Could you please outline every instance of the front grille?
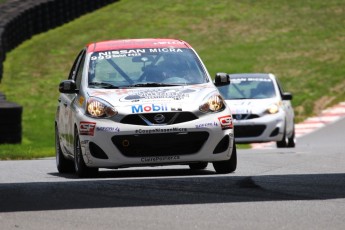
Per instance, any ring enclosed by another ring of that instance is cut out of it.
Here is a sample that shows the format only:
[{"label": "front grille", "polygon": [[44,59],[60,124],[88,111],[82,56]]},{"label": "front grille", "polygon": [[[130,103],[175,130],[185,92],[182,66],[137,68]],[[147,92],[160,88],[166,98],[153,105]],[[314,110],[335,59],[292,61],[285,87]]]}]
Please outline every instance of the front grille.
[{"label": "front grille", "polygon": [[[139,125],[148,126],[160,124],[158,125],[168,125],[177,124],[194,120],[198,118],[197,116],[190,112],[166,112],[164,113],[157,113],[135,114],[131,114],[124,117],[120,122],[124,124]],[[156,121],[158,120],[154,118],[158,116],[163,116],[165,120],[161,121]]]},{"label": "front grille", "polygon": [[263,133],[266,128],[266,126],[264,125],[250,125],[246,126],[244,125],[238,126],[240,125],[236,126],[235,126],[234,130],[235,138],[238,137],[238,138],[245,137],[255,137],[259,136]]},{"label": "front grille", "polygon": [[234,119],[239,120],[247,120],[252,119],[259,118],[259,115],[255,114],[234,114],[232,115]]},{"label": "front grille", "polygon": [[181,133],[176,132],[172,133],[151,134],[129,135],[117,135],[112,138],[112,141],[122,154],[128,157],[135,157],[158,156],[163,156],[182,155],[193,154],[198,152],[202,147],[207,140],[209,136],[209,132],[197,132]]}]

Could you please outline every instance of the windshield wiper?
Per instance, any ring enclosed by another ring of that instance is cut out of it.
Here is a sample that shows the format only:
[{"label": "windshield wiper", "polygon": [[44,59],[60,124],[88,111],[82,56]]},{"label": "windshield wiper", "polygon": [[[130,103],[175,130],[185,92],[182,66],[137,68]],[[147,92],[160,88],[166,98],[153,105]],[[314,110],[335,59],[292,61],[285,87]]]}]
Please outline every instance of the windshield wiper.
[{"label": "windshield wiper", "polygon": [[111,83],[99,82],[90,82],[89,85],[89,87],[94,88],[100,88],[113,89],[117,89],[120,87],[110,84]]},{"label": "windshield wiper", "polygon": [[148,83],[142,83],[125,86],[128,87],[158,87],[173,86],[181,86],[178,84],[173,84],[157,83],[152,82]]}]

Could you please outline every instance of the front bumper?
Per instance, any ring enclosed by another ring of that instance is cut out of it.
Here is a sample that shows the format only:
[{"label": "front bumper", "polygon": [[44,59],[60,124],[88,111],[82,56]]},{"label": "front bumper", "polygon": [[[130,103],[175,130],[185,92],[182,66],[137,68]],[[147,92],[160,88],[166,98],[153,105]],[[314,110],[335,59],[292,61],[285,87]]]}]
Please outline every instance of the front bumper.
[{"label": "front bumper", "polygon": [[[104,119],[94,119],[81,115],[78,119],[77,124],[84,160],[87,166],[92,167],[118,168],[123,167],[174,164],[186,164],[194,162],[210,162],[230,159],[234,143],[233,128],[222,128],[218,118],[230,115],[225,112],[213,114],[191,121],[178,124],[163,126],[147,126],[123,124]],[[91,124],[91,131],[85,132],[81,128],[84,123]]]},{"label": "front bumper", "polygon": [[245,120],[234,120],[234,131],[237,144],[238,143],[248,143],[263,142],[278,141],[282,140],[285,128],[285,112],[280,112],[276,114],[269,114],[256,118]]}]

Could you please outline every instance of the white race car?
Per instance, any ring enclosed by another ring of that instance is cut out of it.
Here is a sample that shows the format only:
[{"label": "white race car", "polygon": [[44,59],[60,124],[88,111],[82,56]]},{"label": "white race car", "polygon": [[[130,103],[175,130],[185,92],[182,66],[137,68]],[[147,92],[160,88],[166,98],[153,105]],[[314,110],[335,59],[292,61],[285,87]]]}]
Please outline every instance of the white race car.
[{"label": "white race car", "polygon": [[266,142],[275,141],[277,147],[295,147],[294,112],[291,103],[292,93],[284,92],[281,85],[273,74],[267,73],[255,73],[227,74],[222,73],[229,77],[231,83],[223,86],[217,86],[229,107],[230,105],[234,120],[236,143],[245,143]]},{"label": "white race car", "polygon": [[[61,173],[74,172],[80,177],[88,177],[96,174],[99,168],[117,168],[139,166],[171,165],[176,164],[187,165],[192,169],[205,169],[210,161],[217,173],[230,173],[235,171],[237,163],[236,147],[234,142],[232,118],[230,109],[224,102],[199,56],[189,44],[184,41],[172,39],[128,39],[105,41],[88,44],[76,58],[67,80],[62,81],[59,86],[60,95],[55,120],[57,170]],[[230,84],[224,76],[218,76],[218,80],[224,84]]]}]

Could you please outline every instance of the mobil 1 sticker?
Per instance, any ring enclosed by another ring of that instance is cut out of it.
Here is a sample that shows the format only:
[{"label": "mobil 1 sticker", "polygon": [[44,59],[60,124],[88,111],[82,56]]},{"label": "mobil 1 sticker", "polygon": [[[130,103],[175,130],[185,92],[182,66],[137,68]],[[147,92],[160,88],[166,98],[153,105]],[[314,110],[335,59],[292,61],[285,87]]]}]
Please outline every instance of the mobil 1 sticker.
[{"label": "mobil 1 sticker", "polygon": [[171,111],[170,105],[169,107],[168,104],[162,103],[151,103],[149,104],[141,104],[133,105],[129,108],[131,109],[130,113],[136,114],[137,113],[143,113],[160,112],[164,112]]}]

